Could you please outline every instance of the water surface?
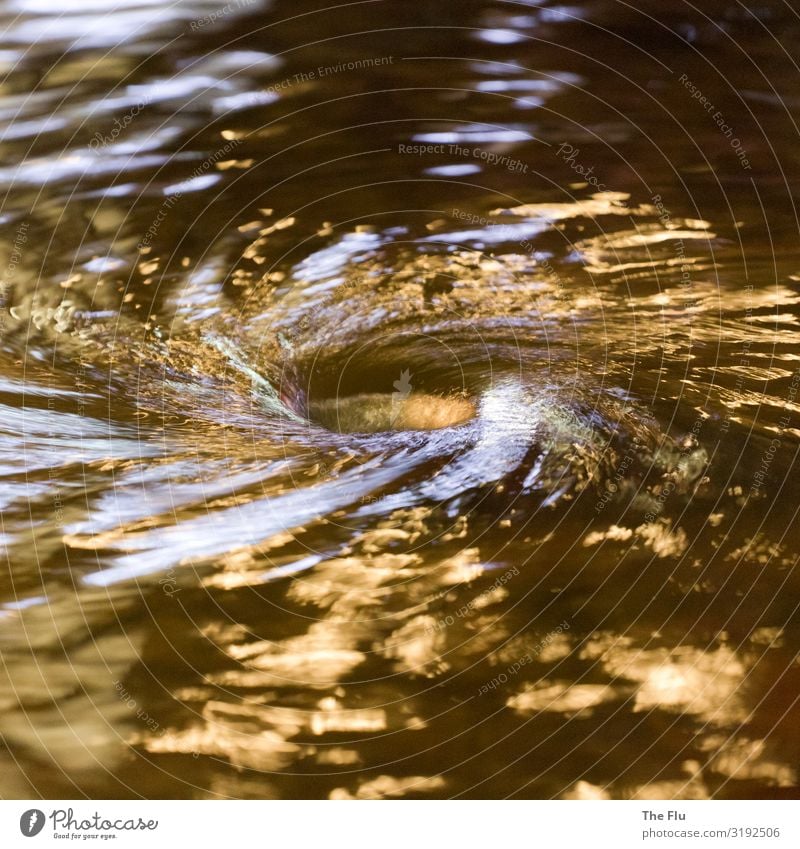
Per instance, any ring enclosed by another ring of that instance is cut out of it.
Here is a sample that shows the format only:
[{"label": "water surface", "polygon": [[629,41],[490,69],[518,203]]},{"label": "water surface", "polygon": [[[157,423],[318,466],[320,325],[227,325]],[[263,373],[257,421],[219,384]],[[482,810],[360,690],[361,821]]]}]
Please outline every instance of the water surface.
[{"label": "water surface", "polygon": [[797,797],[800,751],[796,464],[800,433],[798,319],[796,13],[777,0],[749,10],[736,3],[516,2],[365,2],[325,9],[306,3],[228,3],[74,2],[62,13],[37,0],[13,0],[3,7],[2,77],[0,435],[0,647],[2,651],[0,794],[5,797],[330,798],[420,797],[613,798]]}]

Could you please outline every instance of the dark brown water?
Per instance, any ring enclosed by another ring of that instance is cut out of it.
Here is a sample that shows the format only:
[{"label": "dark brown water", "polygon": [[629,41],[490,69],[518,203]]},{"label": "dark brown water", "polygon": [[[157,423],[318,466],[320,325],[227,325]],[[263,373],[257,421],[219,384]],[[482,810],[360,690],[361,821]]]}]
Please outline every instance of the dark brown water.
[{"label": "dark brown water", "polygon": [[[38,0],[10,0],[2,9],[2,291],[0,371],[0,542],[8,561],[0,576],[0,796],[75,797],[797,797],[800,748],[797,534],[800,361],[798,330],[798,17],[788,3],[685,2],[365,2],[327,9],[302,2],[200,3],[70,2],[63,13]],[[313,410],[334,408],[392,428],[325,427]],[[440,404],[476,411],[458,426],[441,427]],[[423,431],[396,424],[409,403]]]}]

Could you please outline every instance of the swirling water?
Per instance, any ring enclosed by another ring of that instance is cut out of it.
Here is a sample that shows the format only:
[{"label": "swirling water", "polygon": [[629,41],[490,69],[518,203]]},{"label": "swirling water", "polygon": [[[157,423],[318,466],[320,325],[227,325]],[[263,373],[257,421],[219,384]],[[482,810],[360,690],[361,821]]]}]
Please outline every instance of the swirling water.
[{"label": "swirling water", "polygon": [[59,13],[37,0],[14,0],[3,13],[3,249],[0,454],[2,703],[0,795],[59,797],[679,797],[796,796],[800,751],[795,467],[800,433],[795,171],[794,12],[777,0],[748,11],[737,3],[675,4],[496,2],[346,5],[126,1],[114,8],[84,0]]}]

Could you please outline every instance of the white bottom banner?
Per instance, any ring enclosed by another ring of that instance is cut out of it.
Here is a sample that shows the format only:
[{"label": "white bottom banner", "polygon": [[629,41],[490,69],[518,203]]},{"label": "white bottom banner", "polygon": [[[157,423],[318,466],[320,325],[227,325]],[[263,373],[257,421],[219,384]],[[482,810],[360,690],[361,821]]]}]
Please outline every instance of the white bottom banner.
[{"label": "white bottom banner", "polygon": [[800,847],[799,803],[792,801],[715,801],[693,802],[589,801],[379,801],[360,804],[324,801],[64,801],[51,802],[33,801],[0,801],[0,847],[33,846],[59,840],[62,844],[91,841],[120,846],[167,846],[180,842],[185,846],[215,849],[232,845],[248,847],[296,846],[300,849],[321,845],[329,849],[404,849],[420,847],[467,847],[523,844],[530,847],[585,846],[595,849],[623,849],[636,846],[669,847]]}]

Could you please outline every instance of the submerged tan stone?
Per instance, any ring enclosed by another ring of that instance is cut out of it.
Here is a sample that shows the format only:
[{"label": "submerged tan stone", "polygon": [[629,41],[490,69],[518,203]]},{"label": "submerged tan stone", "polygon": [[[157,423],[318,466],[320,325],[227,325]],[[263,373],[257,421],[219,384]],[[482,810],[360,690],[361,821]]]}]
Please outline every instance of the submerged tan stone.
[{"label": "submerged tan stone", "polygon": [[432,394],[416,393],[405,396],[394,394],[369,393],[309,403],[309,417],[331,430],[346,433],[373,433],[397,430],[433,430],[462,424],[475,416],[475,406],[469,399],[459,396],[441,396]]}]

